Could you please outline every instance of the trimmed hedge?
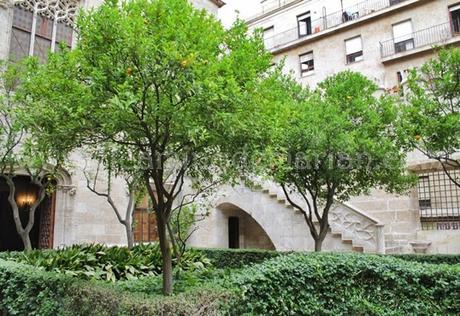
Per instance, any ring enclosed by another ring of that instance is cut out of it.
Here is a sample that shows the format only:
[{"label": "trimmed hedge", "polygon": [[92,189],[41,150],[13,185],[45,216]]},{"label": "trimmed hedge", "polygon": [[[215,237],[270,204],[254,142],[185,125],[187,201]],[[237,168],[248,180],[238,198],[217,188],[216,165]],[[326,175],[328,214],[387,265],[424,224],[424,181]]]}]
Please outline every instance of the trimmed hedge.
[{"label": "trimmed hedge", "polygon": [[153,296],[123,291],[112,284],[101,282],[79,280],[69,276],[35,269],[28,265],[0,260],[0,310],[4,309],[11,315],[38,315],[42,316],[55,315],[75,316],[80,315],[187,315],[195,313],[202,315],[215,315],[219,308],[220,304],[228,299],[229,294],[220,289],[210,288],[196,289],[170,297]]},{"label": "trimmed hedge", "polygon": [[266,260],[274,258],[285,254],[286,256],[287,252],[280,252],[268,250],[250,249],[229,249],[207,248],[193,248],[204,254],[208,258],[210,259],[212,264],[217,268],[221,269],[230,268],[241,268],[255,264],[264,262]]},{"label": "trimmed hedge", "polygon": [[408,261],[419,262],[419,263],[442,264],[447,264],[451,265],[456,264],[460,264],[460,255],[434,254],[436,255],[414,254],[402,254],[400,255],[392,255],[393,257]]},{"label": "trimmed hedge", "polygon": [[[251,249],[229,249],[207,248],[193,248],[203,253],[206,257],[210,259],[212,264],[219,269],[232,268],[241,268],[260,263],[279,256],[288,255],[294,252],[280,252],[267,250]],[[384,255],[384,257],[392,257],[408,261],[423,263],[438,264],[460,264],[460,255],[434,254],[435,255],[413,254],[402,254],[398,255]],[[315,254],[311,252],[304,252],[304,255]]]},{"label": "trimmed hedge", "polygon": [[245,314],[258,315],[423,315],[460,315],[460,266],[437,265],[406,262],[395,258],[372,255],[337,254],[293,254],[279,257],[241,271],[232,281],[233,286],[239,289],[239,299],[233,302],[230,308],[232,314],[239,315]]}]

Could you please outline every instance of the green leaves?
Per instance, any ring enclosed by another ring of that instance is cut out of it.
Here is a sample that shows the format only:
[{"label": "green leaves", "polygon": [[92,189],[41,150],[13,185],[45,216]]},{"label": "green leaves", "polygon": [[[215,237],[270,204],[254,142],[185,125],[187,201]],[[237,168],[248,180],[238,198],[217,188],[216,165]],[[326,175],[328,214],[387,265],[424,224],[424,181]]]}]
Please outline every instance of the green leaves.
[{"label": "green leaves", "polygon": [[[135,246],[132,251],[125,247],[107,247],[96,244],[91,245],[78,245],[54,251],[42,251],[36,250],[21,254],[17,256],[6,256],[5,258],[37,267],[43,270],[66,274],[81,279],[89,279],[110,281],[138,279],[144,277],[153,276],[161,274],[161,254],[158,244],[143,244]],[[181,260],[180,266],[175,268],[185,271],[204,271],[212,266],[210,261],[203,255],[199,252],[192,250],[187,250],[184,254]]]},{"label": "green leaves", "polygon": [[[429,158],[438,160],[448,169],[460,167],[460,162],[457,156],[459,152],[460,142],[460,49],[456,48],[440,50],[437,58],[428,61],[418,70],[413,70],[408,78],[406,93],[407,104],[403,107],[403,114],[400,120],[401,127],[400,136],[409,149],[418,149]],[[451,179],[460,186],[460,179]]]},{"label": "green leaves", "polygon": [[407,262],[389,257],[348,254],[296,254],[281,256],[244,270],[233,276],[233,286],[238,289],[239,297],[230,308],[235,314],[276,315],[342,315],[384,315],[417,314],[454,314],[460,311],[458,298],[459,266],[436,265]]},{"label": "green leaves", "polygon": [[359,73],[343,72],[328,78],[320,84],[316,90],[311,92],[300,92],[301,97],[283,95],[284,99],[280,115],[285,118],[274,131],[274,139],[271,148],[273,158],[268,173],[278,181],[296,190],[305,191],[324,198],[332,194],[346,201],[350,196],[365,193],[372,187],[382,187],[392,191],[403,191],[410,182],[404,175],[405,156],[401,152],[392,124],[397,114],[395,100],[388,96],[376,97],[377,86]]}]

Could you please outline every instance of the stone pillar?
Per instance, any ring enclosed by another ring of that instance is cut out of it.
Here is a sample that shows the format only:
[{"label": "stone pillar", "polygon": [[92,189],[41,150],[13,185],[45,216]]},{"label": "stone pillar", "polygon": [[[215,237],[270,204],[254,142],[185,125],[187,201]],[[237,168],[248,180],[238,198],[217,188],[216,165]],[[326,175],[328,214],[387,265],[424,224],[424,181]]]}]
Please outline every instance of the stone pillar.
[{"label": "stone pillar", "polygon": [[383,230],[384,226],[384,224],[376,224],[376,253],[379,254],[385,254],[385,239]]},{"label": "stone pillar", "polygon": [[6,32],[0,32],[0,60],[6,60],[8,59],[12,28],[13,11],[13,0],[0,0],[0,30],[6,30]]}]

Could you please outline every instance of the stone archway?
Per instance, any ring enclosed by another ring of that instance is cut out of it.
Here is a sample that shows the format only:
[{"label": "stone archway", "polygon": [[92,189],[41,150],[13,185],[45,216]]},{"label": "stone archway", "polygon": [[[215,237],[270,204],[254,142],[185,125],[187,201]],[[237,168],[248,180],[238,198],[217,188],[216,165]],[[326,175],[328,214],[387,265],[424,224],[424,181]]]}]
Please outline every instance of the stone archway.
[{"label": "stone archway", "polygon": [[227,247],[232,248],[260,249],[275,250],[275,246],[269,236],[262,227],[250,214],[234,204],[228,203],[222,203],[216,207],[216,210],[221,213],[220,215],[223,225],[221,226],[226,233],[221,237],[226,241]]}]

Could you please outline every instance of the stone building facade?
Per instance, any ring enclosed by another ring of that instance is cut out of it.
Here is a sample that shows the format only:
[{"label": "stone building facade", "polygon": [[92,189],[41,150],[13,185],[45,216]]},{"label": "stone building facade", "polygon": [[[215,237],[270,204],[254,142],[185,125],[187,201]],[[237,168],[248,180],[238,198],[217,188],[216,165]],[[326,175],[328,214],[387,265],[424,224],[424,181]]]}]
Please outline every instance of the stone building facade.
[{"label": "stone building facade", "polygon": [[[432,45],[459,44],[460,0],[332,0],[328,1],[308,0],[263,1],[262,13],[247,19],[250,29],[264,28],[266,45],[273,54],[275,63],[284,58],[286,71],[293,70],[301,84],[314,86],[329,75],[344,69],[359,71],[371,78],[384,90],[396,90],[403,83],[406,70],[420,65],[433,55]],[[408,167],[420,173],[420,185],[405,196],[394,196],[375,190],[368,196],[355,197],[348,203],[336,203],[331,213],[331,228],[322,249],[334,251],[354,251],[378,253],[425,251],[429,253],[460,253],[460,193],[448,185],[436,165],[415,152],[408,159]],[[196,224],[196,229],[189,242],[192,246],[209,247],[260,248],[282,250],[313,250],[314,244],[301,214],[286,202],[282,190],[272,183],[265,183],[258,190],[243,186],[221,187],[210,202],[209,214]],[[91,243],[122,244],[126,242],[123,228],[104,198],[97,197],[87,189],[83,172],[86,159],[76,152],[72,157],[74,168],[62,172],[47,216],[52,219],[39,229],[49,239],[48,246],[56,247],[78,243]],[[10,0],[0,0],[0,59],[10,59],[15,56],[35,55],[46,59],[46,52],[53,48],[53,41],[65,41],[71,48],[76,42],[70,27],[76,6],[87,8],[101,4],[101,0],[25,0],[14,3]],[[146,211],[148,204],[145,200],[135,213],[135,234],[139,242],[155,240],[155,219]],[[39,13],[35,31],[32,27],[33,11],[51,4],[60,5],[47,16],[61,12],[57,23],[51,18],[46,22]],[[216,13],[223,2],[219,0],[193,0],[196,6]],[[114,197],[121,206],[128,202],[123,182],[119,181],[113,185]],[[450,194],[447,202],[446,191]]]},{"label": "stone building facade", "polygon": [[[313,0],[277,0],[273,1],[262,1],[259,13],[246,19],[251,30],[258,28],[263,30],[266,47],[272,52],[275,64],[284,59],[286,73],[292,71],[300,83],[313,87],[328,76],[343,70],[358,71],[375,81],[382,90],[397,92],[404,83],[407,71],[422,64],[434,55],[434,46],[458,45],[460,41],[460,0],[334,0],[327,1]],[[375,190],[368,196],[353,197],[347,205],[337,204],[339,212],[334,211],[331,220],[331,230],[324,248],[331,250],[349,249],[382,252],[382,242],[386,253],[397,252],[460,253],[460,190],[440,171],[440,167],[415,151],[409,155],[406,166],[419,174],[419,184],[408,195],[398,196]],[[271,186],[260,192],[249,192],[243,188],[233,197],[235,209],[242,209],[251,214],[272,239],[276,249],[313,249],[313,244],[300,215],[293,212],[283,211],[285,201],[279,189]],[[228,233],[217,228],[225,224],[224,211],[209,219],[214,230],[207,233],[215,237],[210,242],[217,246],[226,246]],[[276,201],[284,205],[277,207]]]},{"label": "stone building facade", "polygon": [[[71,158],[72,167],[68,170],[62,171],[57,180],[57,189],[45,210],[39,209],[36,222],[37,232],[33,244],[45,247],[60,247],[80,243],[126,244],[126,237],[123,226],[119,223],[113,211],[105,199],[97,196],[87,188],[87,182],[83,172],[88,160],[79,153],[74,153]],[[76,37],[72,29],[72,25],[78,8],[90,8],[101,4],[103,0],[0,0],[0,60],[16,60],[26,56],[33,55],[44,61],[50,50],[58,49],[57,42],[63,42],[71,48],[75,45]],[[15,234],[14,222],[6,199],[7,187],[0,183],[0,250],[17,250],[21,248],[21,243]],[[155,222],[151,215],[147,213],[144,203],[137,210],[135,218],[138,222],[136,234],[139,240],[148,240],[155,239]],[[123,180],[115,180],[112,186],[113,197],[118,205],[126,206],[128,199]],[[216,16],[218,8],[225,4],[220,0],[191,0],[196,7],[206,9]],[[99,185],[104,189],[104,182]],[[43,220],[45,212],[47,220]]]}]

